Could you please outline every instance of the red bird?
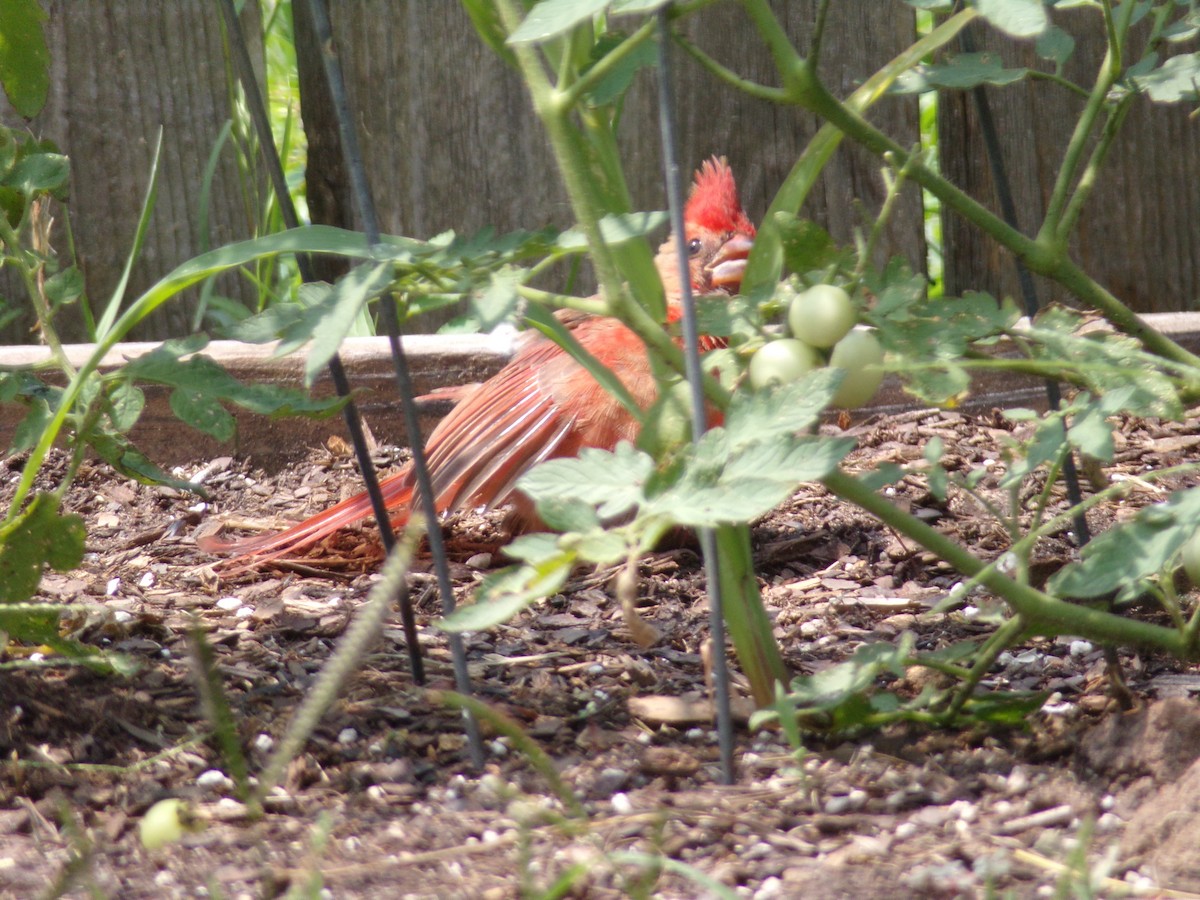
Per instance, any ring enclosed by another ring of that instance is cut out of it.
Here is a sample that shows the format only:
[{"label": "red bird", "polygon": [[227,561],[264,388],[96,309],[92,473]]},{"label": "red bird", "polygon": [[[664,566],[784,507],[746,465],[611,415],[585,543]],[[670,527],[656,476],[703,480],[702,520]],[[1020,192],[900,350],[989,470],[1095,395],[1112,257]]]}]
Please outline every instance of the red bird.
[{"label": "red bird", "polygon": [[[488,381],[466,390],[458,404],[434,430],[425,448],[438,511],[504,504],[512,499],[516,481],[529,469],[547,459],[574,456],[585,446],[613,450],[620,441],[635,441],[639,427],[635,418],[562,348],[539,333],[529,333],[510,362]],[[694,293],[737,292],[756,230],[740,206],[733,174],[724,160],[715,158],[705,162],[695,177],[684,215],[691,284]],[[656,398],[656,384],[644,344],[635,333],[615,318],[571,315],[564,318],[575,339],[618,376],[642,408],[648,408]],[[197,541],[203,549],[236,553],[235,568],[239,571],[275,559],[371,516],[372,508],[364,492],[283,531],[229,542],[210,536]],[[397,527],[406,522],[413,507],[415,479],[410,465],[381,481],[383,495]],[[665,242],[655,258],[665,288],[668,321],[675,322],[683,315],[674,240]],[[702,341],[705,349],[719,344],[712,338]]]}]

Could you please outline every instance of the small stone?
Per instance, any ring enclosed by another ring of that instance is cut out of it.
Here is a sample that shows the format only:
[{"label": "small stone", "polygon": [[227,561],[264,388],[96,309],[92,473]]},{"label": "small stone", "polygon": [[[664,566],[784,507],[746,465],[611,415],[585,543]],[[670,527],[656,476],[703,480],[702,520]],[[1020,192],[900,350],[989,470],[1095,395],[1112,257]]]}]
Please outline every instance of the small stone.
[{"label": "small stone", "polygon": [[218,599],[215,604],[220,610],[232,612],[239,609],[243,604],[240,598],[231,596],[227,596]]},{"label": "small stone", "polygon": [[233,786],[230,780],[222,771],[215,769],[209,769],[197,776],[196,783],[199,788],[218,790]]},{"label": "small stone", "polygon": [[354,743],[358,738],[358,733],[356,729],[348,727],[340,731],[337,738],[338,744],[347,745]]}]

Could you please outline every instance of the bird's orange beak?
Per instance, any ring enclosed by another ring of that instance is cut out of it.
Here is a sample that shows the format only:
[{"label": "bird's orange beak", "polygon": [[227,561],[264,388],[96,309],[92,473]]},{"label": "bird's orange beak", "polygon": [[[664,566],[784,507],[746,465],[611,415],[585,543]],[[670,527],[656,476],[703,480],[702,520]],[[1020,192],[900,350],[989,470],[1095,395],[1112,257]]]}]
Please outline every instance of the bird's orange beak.
[{"label": "bird's orange beak", "polygon": [[737,293],[740,288],[747,260],[753,246],[753,238],[744,234],[736,234],[723,244],[707,267],[713,287],[726,290],[732,294]]}]

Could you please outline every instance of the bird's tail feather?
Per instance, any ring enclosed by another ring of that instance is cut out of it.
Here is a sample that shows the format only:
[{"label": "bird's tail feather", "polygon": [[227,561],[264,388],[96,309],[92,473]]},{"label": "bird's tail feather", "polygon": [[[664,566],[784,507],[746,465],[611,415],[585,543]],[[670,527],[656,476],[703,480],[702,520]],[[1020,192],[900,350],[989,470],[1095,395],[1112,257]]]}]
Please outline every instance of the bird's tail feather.
[{"label": "bird's tail feather", "polygon": [[[282,531],[230,540],[214,534],[196,539],[198,546],[207,552],[230,553],[234,555],[220,564],[220,568],[231,574],[247,570],[286,555],[294,550],[313,544],[344,528],[369,518],[373,512],[369,495],[363,492]],[[386,507],[392,515],[392,525],[397,528],[407,522],[413,489],[408,467],[381,481],[380,486]]]}]

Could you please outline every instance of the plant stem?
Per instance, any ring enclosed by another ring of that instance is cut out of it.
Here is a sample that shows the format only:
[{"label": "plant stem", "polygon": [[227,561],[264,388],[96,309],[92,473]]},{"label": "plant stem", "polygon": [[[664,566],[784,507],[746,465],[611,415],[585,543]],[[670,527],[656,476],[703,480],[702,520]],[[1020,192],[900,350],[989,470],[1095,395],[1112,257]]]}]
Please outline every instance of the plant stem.
[{"label": "plant stem", "polygon": [[1024,617],[1031,633],[1074,634],[1096,641],[1136,645],[1158,648],[1184,659],[1196,657],[1196,649],[1183,634],[1173,629],[1125,618],[1085,606],[1069,603],[1012,580],[921,520],[898,509],[884,498],[844,472],[838,471],[822,479],[827,488],[843,499],[856,504],[898,532],[913,539],[967,576],[975,578],[995,595],[1001,598],[1020,616]]},{"label": "plant stem", "polygon": [[605,55],[594,65],[577,78],[570,86],[561,92],[561,99],[564,106],[571,108],[575,107],[586,93],[618,67],[634,50],[654,36],[655,25],[653,18],[648,18],[644,24],[622,41],[619,45]]}]

